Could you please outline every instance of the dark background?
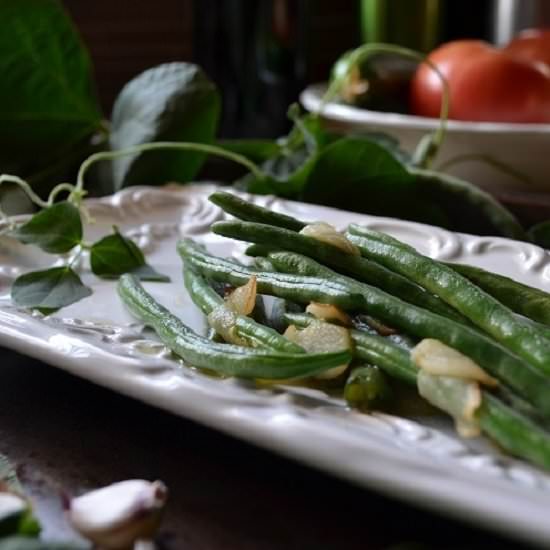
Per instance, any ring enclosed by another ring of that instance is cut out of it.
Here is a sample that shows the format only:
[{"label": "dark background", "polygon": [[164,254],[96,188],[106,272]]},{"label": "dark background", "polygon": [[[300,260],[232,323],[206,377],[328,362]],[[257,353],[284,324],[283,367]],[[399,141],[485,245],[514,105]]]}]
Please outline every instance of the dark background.
[{"label": "dark background", "polygon": [[[65,5],[75,21],[92,55],[101,102],[105,113],[110,113],[113,100],[124,84],[143,70],[161,63],[178,60],[194,61],[201,65],[222,90],[224,108],[220,134],[224,137],[251,136],[277,137],[287,131],[286,110],[306,84],[327,79],[332,65],[341,53],[360,44],[359,2],[350,0],[162,0],[146,1],[124,0],[64,0]],[[489,38],[492,0],[448,0],[443,3],[439,41],[466,37]],[[412,0],[390,0],[392,9],[399,10],[399,2]]]}]

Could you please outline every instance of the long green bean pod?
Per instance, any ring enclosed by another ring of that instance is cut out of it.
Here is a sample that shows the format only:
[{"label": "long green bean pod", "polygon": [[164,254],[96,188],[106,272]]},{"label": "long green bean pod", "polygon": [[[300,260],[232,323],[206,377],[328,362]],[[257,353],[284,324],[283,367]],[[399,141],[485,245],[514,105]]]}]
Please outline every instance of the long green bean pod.
[{"label": "long green bean pod", "polygon": [[224,236],[274,247],[280,250],[287,250],[308,256],[320,262],[377,287],[416,305],[461,322],[469,323],[464,317],[441,300],[406,278],[401,276],[382,266],[365,258],[349,254],[330,244],[322,242],[317,239],[288,230],[263,224],[234,221],[216,222],[212,227],[213,232]]},{"label": "long green bean pod", "polygon": [[451,268],[432,259],[422,255],[412,248],[386,235],[381,239],[381,234],[360,226],[350,225],[348,239],[360,249],[361,253],[395,271],[410,278],[454,307],[476,325],[508,348],[545,373],[550,375],[550,341],[545,333],[532,323],[519,318],[508,308]]},{"label": "long green bean pod", "polygon": [[502,275],[487,271],[481,268],[462,264],[447,263],[446,265],[465,277],[514,311],[531,319],[546,325],[550,325],[550,294],[539,289],[525,285]]},{"label": "long green bean pod", "polygon": [[[550,433],[527,416],[513,409],[496,396],[483,389],[482,394],[482,403],[477,413],[477,417],[482,430],[507,451],[516,456],[527,459],[545,468],[550,468]],[[351,334],[355,344],[355,356],[379,367],[392,377],[397,378],[411,385],[416,385],[416,380],[418,369],[411,359],[410,354],[406,349],[395,344],[383,337],[369,334],[362,331],[352,330]],[[286,319],[291,323],[304,327],[311,321],[311,317],[301,314],[286,314]]]},{"label": "long green bean pod", "polygon": [[348,286],[349,292],[360,292],[364,300],[362,305],[355,308],[369,314],[387,324],[419,338],[435,338],[456,349],[471,358],[488,372],[514,390],[539,409],[546,418],[550,418],[550,380],[546,375],[487,336],[473,328],[468,327],[454,321],[405,302],[378,289],[341,275],[337,275],[328,268],[306,257],[287,252],[269,253],[269,258],[278,270],[305,276],[324,277]]},{"label": "long green bean pod", "polygon": [[314,277],[299,277],[282,273],[258,271],[230,260],[216,257],[209,254],[201,247],[188,238],[178,242],[177,249],[184,262],[188,262],[200,272],[209,278],[235,285],[244,285],[252,275],[256,276],[259,293],[273,295],[298,303],[314,301],[333,304],[345,309],[352,310],[363,302],[360,293],[350,291],[349,286],[341,283]]},{"label": "long green bean pod", "polygon": [[[546,325],[550,325],[550,294],[539,289],[518,282],[505,276],[488,271],[478,267],[450,262],[441,262],[447,266],[456,271],[516,313],[528,318],[537,323],[546,326],[538,326],[539,330],[547,331]],[[409,245],[381,232],[371,232],[370,238],[379,240],[396,246],[409,247]],[[269,250],[262,249],[262,245],[251,245],[247,250],[247,254],[252,256],[269,254]],[[350,233],[355,232],[359,234],[363,231],[356,226],[350,226]]]},{"label": "long green bean pod", "polygon": [[306,223],[284,214],[277,213],[267,208],[256,205],[241,198],[234,194],[225,192],[215,192],[209,196],[209,200],[226,212],[241,220],[266,224],[298,232],[305,227]]},{"label": "long green bean pod", "polygon": [[348,350],[322,354],[290,354],[225,344],[216,343],[195,333],[147,293],[136,277],[126,274],[120,278],[117,287],[119,295],[126,306],[133,315],[149,327],[153,328],[163,343],[175,353],[194,366],[207,368],[227,376],[234,376],[244,378],[280,379],[308,377],[348,362],[352,359]]},{"label": "long green bean pod", "polygon": [[[235,330],[238,337],[246,341],[249,346],[289,353],[304,353],[303,349],[274,330],[259,323],[244,315],[235,315]],[[208,284],[206,280],[198,273],[190,267],[184,268],[184,280],[185,286],[191,298],[197,307],[207,316],[219,307],[223,307],[225,302]]]}]

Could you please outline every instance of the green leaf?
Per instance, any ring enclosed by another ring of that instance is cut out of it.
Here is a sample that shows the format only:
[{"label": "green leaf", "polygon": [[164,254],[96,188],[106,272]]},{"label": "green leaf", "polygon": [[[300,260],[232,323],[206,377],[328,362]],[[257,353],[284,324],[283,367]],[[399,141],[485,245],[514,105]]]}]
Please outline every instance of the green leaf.
[{"label": "green leaf", "polygon": [[374,131],[370,132],[362,132],[354,133],[352,136],[374,142],[388,150],[399,162],[406,165],[411,163],[412,159],[410,154],[401,148],[399,140],[392,136],[383,132],[378,132]]},{"label": "green leaf", "polygon": [[384,216],[390,216],[440,225],[448,226],[448,218],[424,196],[419,196],[414,182],[414,178],[400,162],[385,148],[374,142],[362,138],[350,137],[340,139],[323,150],[311,172],[301,198],[306,201],[349,210]]},{"label": "green leaf", "polygon": [[[146,71],[135,78],[124,87],[117,98],[113,109],[110,142],[112,150],[118,150],[153,141],[182,141],[204,143],[211,143],[214,138],[220,113],[220,98],[216,88],[199,67],[193,64],[179,62],[161,65]],[[125,186],[142,184],[153,185],[163,184],[171,180],[187,182],[194,178],[206,157],[203,153],[172,151],[155,151],[123,157],[112,162],[114,186],[117,190]]]},{"label": "green leaf", "polygon": [[289,110],[289,117],[294,121],[294,125],[288,136],[278,141],[279,150],[277,154],[266,160],[261,164],[261,168],[268,177],[260,181],[250,174],[236,182],[236,186],[249,192],[262,194],[269,193],[292,197],[301,192],[316,161],[319,150],[334,139],[332,135],[325,132],[321,127],[318,117],[314,115],[300,116],[296,106],[291,106]]},{"label": "green leaf", "polygon": [[35,214],[29,221],[15,230],[12,235],[20,241],[26,244],[35,244],[45,251],[54,254],[59,254],[67,252],[82,241],[83,228],[79,211],[73,204],[66,202],[60,202]]},{"label": "green leaf", "polygon": [[372,141],[354,137],[340,139],[327,147],[321,152],[309,176],[301,198],[305,201],[375,215],[392,217],[436,225],[458,231],[484,235],[500,235],[517,239],[525,239],[525,233],[513,216],[486,193],[471,184],[439,173],[409,168],[402,164],[387,149]]},{"label": "green leaf", "polygon": [[3,170],[19,171],[30,165],[36,166],[51,162],[52,158],[70,146],[88,136],[100,126],[101,116],[93,86],[90,59],[72,24],[58,0],[1,0],[0,5],[0,19],[2,26],[0,37],[0,72],[2,79],[0,90],[0,165]]},{"label": "green leaf", "polygon": [[0,550],[88,550],[92,547],[89,544],[68,542],[48,542],[32,538],[18,536],[5,538],[0,540]]},{"label": "green leaf", "polygon": [[84,285],[76,273],[69,266],[62,266],[40,271],[31,272],[18,277],[13,284],[11,291],[12,300],[19,306],[48,311],[57,310],[92,294],[91,289]]},{"label": "green leaf", "polygon": [[105,278],[116,278],[125,273],[134,273],[140,280],[163,282],[169,282],[170,278],[159,273],[153,268],[146,263],[144,255],[137,245],[131,240],[122,236],[116,229],[114,233],[103,238],[94,244],[91,249],[90,258],[92,270],[96,275]]},{"label": "green leaf", "polygon": [[535,225],[531,227],[528,231],[529,235],[535,244],[546,249],[550,249],[550,221],[546,221]]}]

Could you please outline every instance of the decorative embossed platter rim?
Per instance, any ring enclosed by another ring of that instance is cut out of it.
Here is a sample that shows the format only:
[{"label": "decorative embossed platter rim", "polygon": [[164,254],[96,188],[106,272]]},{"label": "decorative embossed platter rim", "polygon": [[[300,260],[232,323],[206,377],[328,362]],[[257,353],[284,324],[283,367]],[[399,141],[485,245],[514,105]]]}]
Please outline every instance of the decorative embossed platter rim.
[{"label": "decorative embossed platter rim", "polygon": [[[16,243],[0,245],[0,344],[132,397],[221,430],[362,485],[539,544],[550,544],[550,524],[547,511],[550,504],[550,476],[515,460],[502,456],[485,441],[460,441],[446,423],[423,423],[380,414],[369,416],[347,410],[341,401],[317,391],[298,387],[260,388],[244,381],[214,379],[174,361],[165,348],[135,324],[114,297],[113,283],[94,279],[81,264],[82,276],[94,289],[94,295],[48,318],[14,308],[9,299],[9,282],[22,271],[48,262],[48,258]],[[209,234],[209,226],[223,214],[205,199],[214,186],[198,186],[129,189],[107,198],[87,200],[87,206],[96,223],[86,231],[100,235],[114,222],[138,241],[154,264],[174,278],[170,285],[149,284],[149,289],[199,331],[204,323],[182,288],[180,263],[173,246],[180,235],[192,235],[219,254],[241,256],[243,246]],[[463,235],[420,224],[356,214],[265,197],[253,197],[256,202],[309,219],[324,219],[342,228],[353,220],[389,232],[436,258],[473,263],[507,274],[539,288],[550,288],[550,259],[546,251],[528,244],[498,238]]]}]

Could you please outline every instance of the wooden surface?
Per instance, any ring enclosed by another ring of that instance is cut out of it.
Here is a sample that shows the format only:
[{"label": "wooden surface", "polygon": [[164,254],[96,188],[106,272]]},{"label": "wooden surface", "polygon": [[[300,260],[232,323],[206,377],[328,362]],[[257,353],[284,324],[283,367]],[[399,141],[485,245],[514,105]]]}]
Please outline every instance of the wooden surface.
[{"label": "wooden surface", "polygon": [[68,375],[57,369],[0,348],[0,451],[16,463],[24,484],[34,500],[47,538],[67,538],[74,536],[65,523],[61,507],[61,493],[78,494],[85,490],[127,478],[162,479],[169,487],[171,495],[160,538],[162,548],[183,550],[320,550],[393,548],[404,543],[423,542],[426,546],[398,546],[402,550],[410,548],[521,548],[516,544],[500,540],[494,536],[381,497],[185,420],[170,415]]}]

